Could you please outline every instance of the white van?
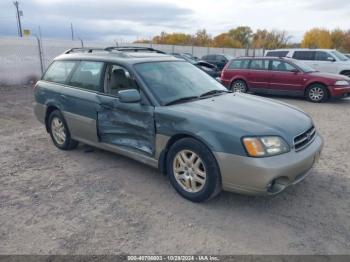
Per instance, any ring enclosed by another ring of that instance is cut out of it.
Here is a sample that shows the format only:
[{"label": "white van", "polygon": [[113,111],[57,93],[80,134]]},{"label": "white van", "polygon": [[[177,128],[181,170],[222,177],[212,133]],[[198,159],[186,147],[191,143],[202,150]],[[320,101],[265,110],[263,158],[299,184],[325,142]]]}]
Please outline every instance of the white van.
[{"label": "white van", "polygon": [[265,56],[274,57],[289,57],[294,59],[301,60],[316,70],[322,72],[332,73],[346,75],[350,77],[350,59],[341,53],[336,50],[332,49],[277,49],[275,50],[268,50],[265,52]]}]

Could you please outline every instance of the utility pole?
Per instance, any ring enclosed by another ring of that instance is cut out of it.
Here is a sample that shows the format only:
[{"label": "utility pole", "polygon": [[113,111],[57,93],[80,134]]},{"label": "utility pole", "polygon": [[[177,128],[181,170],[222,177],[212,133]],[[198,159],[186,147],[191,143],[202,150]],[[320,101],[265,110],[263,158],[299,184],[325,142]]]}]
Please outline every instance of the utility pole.
[{"label": "utility pole", "polygon": [[19,3],[20,2],[16,1],[12,3],[15,5],[16,9],[17,22],[18,28],[18,33],[21,38],[23,36],[22,31],[21,19],[22,11],[19,10]]},{"label": "utility pole", "polygon": [[73,25],[71,22],[71,36],[72,42],[74,39],[74,32]]}]

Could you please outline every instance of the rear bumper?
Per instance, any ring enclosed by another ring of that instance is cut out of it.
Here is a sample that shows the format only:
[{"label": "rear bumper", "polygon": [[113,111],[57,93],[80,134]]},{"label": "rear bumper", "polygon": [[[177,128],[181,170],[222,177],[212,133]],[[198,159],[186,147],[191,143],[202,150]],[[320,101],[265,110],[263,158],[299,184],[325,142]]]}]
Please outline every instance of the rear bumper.
[{"label": "rear bumper", "polygon": [[337,98],[346,97],[350,96],[350,86],[329,86],[330,92],[331,92],[331,96]]},{"label": "rear bumper", "polygon": [[297,183],[301,181],[308,175],[310,170],[319,157],[323,146],[323,140],[318,134],[312,143],[308,147],[296,153],[293,149],[288,153],[266,158],[255,158],[230,154],[219,152],[214,153],[219,165],[221,173],[223,190],[251,195],[277,194],[289,186]]}]

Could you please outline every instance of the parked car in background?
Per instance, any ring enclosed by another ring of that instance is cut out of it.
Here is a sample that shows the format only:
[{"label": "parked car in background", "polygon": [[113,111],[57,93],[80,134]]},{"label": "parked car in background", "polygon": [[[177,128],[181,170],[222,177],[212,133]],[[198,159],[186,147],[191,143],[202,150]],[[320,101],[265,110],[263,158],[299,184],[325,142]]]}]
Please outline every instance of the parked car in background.
[{"label": "parked car in background", "polygon": [[233,57],[229,55],[223,54],[210,54],[202,57],[201,59],[207,62],[215,65],[221,71],[230,59],[234,58]]},{"label": "parked car in background", "polygon": [[287,57],[302,61],[316,70],[322,72],[346,75],[346,76],[350,76],[350,62],[349,58],[344,55],[336,50],[330,49],[278,49],[276,50],[272,50],[266,51],[265,56],[274,57]]},{"label": "parked car in background", "polygon": [[223,190],[255,195],[280,193],[289,186],[297,184],[306,177],[320,154],[323,142],[310,117],[300,110],[280,103],[250,95],[229,92],[225,87],[196,67],[189,63],[169,55],[140,51],[119,51],[115,46],[104,50],[84,49],[72,49],[55,59],[34,89],[35,100],[34,111],[39,121],[43,123],[55,146],[62,150],[74,149],[79,142],[123,155],[157,168],[169,176],[170,182],[178,193],[185,198],[197,202],[207,200]]},{"label": "parked car in background", "polygon": [[178,58],[183,59],[190,63],[194,65],[206,73],[214,78],[216,78],[220,77],[220,73],[221,73],[216,66],[205,61],[199,60],[195,60],[184,54],[176,53],[172,53],[172,55]]},{"label": "parked car in background", "polygon": [[245,92],[250,91],[256,93],[268,94],[289,95],[305,97],[312,102],[322,102],[326,101],[331,97],[335,97],[342,98],[350,95],[350,78],[342,75],[318,72],[309,66],[298,60],[287,58],[269,57],[253,58],[249,57],[245,58],[232,59],[226,66],[222,72],[221,77],[221,81],[225,86],[234,91]]},{"label": "parked car in background", "polygon": [[194,56],[190,53],[182,53],[182,55],[186,56],[191,59],[196,60],[201,60],[196,56]]}]

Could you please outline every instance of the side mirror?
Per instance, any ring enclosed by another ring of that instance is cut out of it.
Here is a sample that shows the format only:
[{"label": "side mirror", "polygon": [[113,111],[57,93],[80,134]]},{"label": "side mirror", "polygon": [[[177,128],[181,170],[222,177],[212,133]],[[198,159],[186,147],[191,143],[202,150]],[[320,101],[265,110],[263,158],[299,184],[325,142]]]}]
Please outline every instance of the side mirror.
[{"label": "side mirror", "polygon": [[335,58],[331,57],[327,57],[327,61],[334,62],[336,61]]},{"label": "side mirror", "polygon": [[141,96],[139,91],[135,89],[129,89],[125,90],[122,90],[118,92],[119,101],[123,103],[136,103],[141,101]]},{"label": "side mirror", "polygon": [[300,72],[298,69],[293,69],[289,71],[292,72],[296,74]]}]

